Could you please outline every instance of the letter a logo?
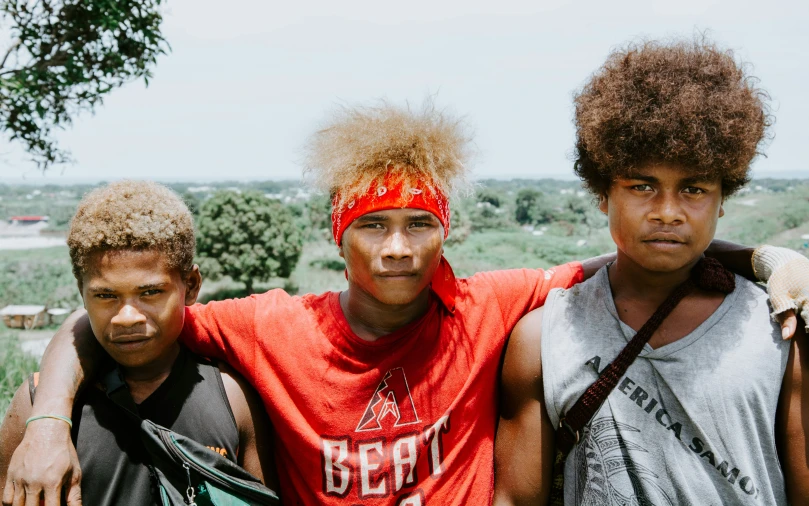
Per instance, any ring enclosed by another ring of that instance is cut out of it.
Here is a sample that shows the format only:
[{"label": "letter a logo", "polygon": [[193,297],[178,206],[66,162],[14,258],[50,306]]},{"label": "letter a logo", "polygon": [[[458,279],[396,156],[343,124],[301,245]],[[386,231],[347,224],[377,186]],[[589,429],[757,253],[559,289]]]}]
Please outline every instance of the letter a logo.
[{"label": "letter a logo", "polygon": [[390,370],[386,373],[373,395],[357,427],[356,432],[382,430],[382,423],[391,424],[395,427],[418,423],[420,422],[410,393],[409,388],[403,369],[399,367]]}]

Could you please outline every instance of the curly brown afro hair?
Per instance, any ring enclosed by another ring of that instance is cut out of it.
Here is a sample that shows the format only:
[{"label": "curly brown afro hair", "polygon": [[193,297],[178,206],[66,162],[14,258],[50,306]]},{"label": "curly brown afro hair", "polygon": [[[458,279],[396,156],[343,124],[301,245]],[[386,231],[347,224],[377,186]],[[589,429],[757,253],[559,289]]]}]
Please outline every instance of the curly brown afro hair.
[{"label": "curly brown afro hair", "polygon": [[757,79],[748,74],[746,66],[737,61],[732,51],[724,50],[703,39],[666,44],[652,41],[631,44],[612,52],[603,66],[593,74],[581,91],[574,96],[576,137],[574,170],[590,191],[603,196],[614,179],[650,163],[671,163],[690,169],[698,176],[721,178],[723,195],[730,196],[749,181],[749,166],[772,123],[767,92],[757,87]]},{"label": "curly brown afro hair", "polygon": [[78,280],[92,265],[91,257],[97,252],[113,250],[130,249],[143,250],[152,249],[162,253],[170,267],[186,272],[192,268],[195,250],[195,236],[192,216],[182,199],[170,189],[157,183],[145,181],[120,181],[95,189],[86,195],[79,204],[75,215],[71,221],[67,240],[74,275]]}]

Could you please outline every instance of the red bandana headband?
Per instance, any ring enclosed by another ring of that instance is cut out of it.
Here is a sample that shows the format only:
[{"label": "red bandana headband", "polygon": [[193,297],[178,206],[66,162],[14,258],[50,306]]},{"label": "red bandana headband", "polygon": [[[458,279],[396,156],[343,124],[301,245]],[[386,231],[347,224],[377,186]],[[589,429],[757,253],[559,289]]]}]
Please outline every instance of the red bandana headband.
[{"label": "red bandana headband", "polygon": [[366,194],[359,196],[344,206],[342,210],[338,212],[339,194],[334,197],[332,204],[332,214],[333,236],[337,245],[341,245],[342,235],[351,223],[359,217],[372,212],[392,209],[411,208],[425,210],[436,216],[444,227],[444,239],[448,236],[450,225],[450,211],[448,198],[433,186],[427,185],[421,186],[415,186],[406,191],[403,182],[392,183],[390,171],[381,184],[373,183]]},{"label": "red bandana headband", "polygon": [[[438,218],[444,229],[444,239],[447,238],[450,228],[450,211],[448,198],[434,186],[426,184],[414,186],[405,191],[403,182],[392,183],[392,174],[388,172],[381,184],[373,183],[366,194],[357,197],[338,211],[340,195],[335,195],[332,204],[332,228],[334,240],[338,246],[342,244],[342,236],[350,224],[359,217],[372,212],[393,209],[410,208],[428,211]],[[446,259],[442,256],[441,261],[432,281],[432,288],[444,305],[453,313],[455,309],[455,277]]]}]

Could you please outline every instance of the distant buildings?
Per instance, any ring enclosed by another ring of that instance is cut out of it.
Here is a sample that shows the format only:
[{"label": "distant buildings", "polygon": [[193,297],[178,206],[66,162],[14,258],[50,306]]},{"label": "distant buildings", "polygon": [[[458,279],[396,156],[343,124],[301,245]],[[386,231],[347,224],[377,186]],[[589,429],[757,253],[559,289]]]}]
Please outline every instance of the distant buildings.
[{"label": "distant buildings", "polygon": [[58,308],[47,309],[44,305],[8,305],[0,310],[0,314],[6,326],[10,328],[18,328],[28,330],[59,322],[70,313],[70,309]]},{"label": "distant buildings", "polygon": [[32,225],[43,223],[47,224],[49,220],[49,216],[40,216],[32,215],[30,216],[11,216],[8,220],[9,224],[21,226]]}]

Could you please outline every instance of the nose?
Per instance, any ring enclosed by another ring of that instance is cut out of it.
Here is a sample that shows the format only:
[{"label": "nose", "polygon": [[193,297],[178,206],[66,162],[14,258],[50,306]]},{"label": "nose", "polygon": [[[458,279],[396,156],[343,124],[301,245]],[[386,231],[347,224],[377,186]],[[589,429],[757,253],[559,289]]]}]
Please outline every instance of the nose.
[{"label": "nose", "polygon": [[126,302],[121,308],[116,315],[112,318],[111,323],[116,326],[125,328],[132,327],[146,323],[146,317],[136,306],[129,302]]},{"label": "nose", "polygon": [[679,224],[684,222],[686,218],[680,201],[678,192],[662,191],[653,199],[652,208],[648,216],[649,220],[658,222],[664,224]]},{"label": "nose", "polygon": [[411,243],[404,230],[393,230],[388,237],[385,242],[381,253],[383,257],[394,259],[404,259],[412,256]]}]

